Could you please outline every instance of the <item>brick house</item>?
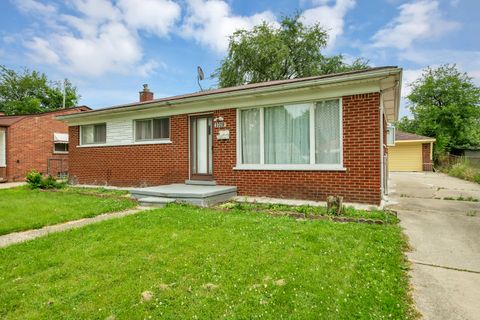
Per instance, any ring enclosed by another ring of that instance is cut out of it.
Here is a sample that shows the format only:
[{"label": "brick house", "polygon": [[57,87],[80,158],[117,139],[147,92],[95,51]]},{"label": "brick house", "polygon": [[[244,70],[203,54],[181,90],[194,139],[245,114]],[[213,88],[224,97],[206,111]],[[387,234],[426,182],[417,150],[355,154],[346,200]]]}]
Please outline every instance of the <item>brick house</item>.
[{"label": "brick house", "polygon": [[402,69],[395,67],[380,67],[360,71],[268,82],[206,91],[155,100],[146,86],[140,93],[140,102],[58,117],[69,125],[70,141],[70,179],[81,184],[103,184],[123,186],[146,186],[205,181],[219,185],[237,186],[238,195],[323,200],[329,195],[342,195],[347,202],[379,204],[386,189],[386,123],[397,120]]},{"label": "brick house", "polygon": [[29,170],[34,169],[45,174],[57,174],[63,172],[68,172],[68,128],[66,124],[56,119],[56,116],[77,113],[91,109],[85,106],[78,107],[37,114],[13,116],[0,115],[0,181],[4,182],[9,181],[22,181]]}]

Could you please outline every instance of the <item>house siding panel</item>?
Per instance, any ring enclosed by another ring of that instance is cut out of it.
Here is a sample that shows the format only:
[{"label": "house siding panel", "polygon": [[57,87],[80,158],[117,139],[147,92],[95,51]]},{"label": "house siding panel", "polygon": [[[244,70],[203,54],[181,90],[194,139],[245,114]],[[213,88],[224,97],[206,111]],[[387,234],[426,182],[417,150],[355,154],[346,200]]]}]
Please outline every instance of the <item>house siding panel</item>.
[{"label": "house siding panel", "polygon": [[[229,140],[215,140],[218,129],[214,129],[214,178],[220,185],[236,185],[240,195],[261,196],[318,200],[324,200],[329,195],[341,195],[349,202],[379,204],[381,200],[380,164],[380,93],[370,93],[343,96],[343,153],[345,171],[305,171],[235,170],[236,162],[236,109],[222,109],[214,112],[215,117],[222,116],[230,133]],[[70,178],[79,183],[109,184],[127,186],[152,185],[183,182],[188,176],[189,169],[188,134],[188,115],[171,116],[171,144],[134,145],[91,147],[78,147],[79,126],[70,127],[71,148],[70,155]],[[132,121],[122,120],[125,126],[119,137],[107,137],[107,141],[127,141],[127,135],[132,140]],[[107,134],[118,134],[110,130],[120,127],[120,123],[107,123]],[[130,122],[130,128],[124,123]]]}]

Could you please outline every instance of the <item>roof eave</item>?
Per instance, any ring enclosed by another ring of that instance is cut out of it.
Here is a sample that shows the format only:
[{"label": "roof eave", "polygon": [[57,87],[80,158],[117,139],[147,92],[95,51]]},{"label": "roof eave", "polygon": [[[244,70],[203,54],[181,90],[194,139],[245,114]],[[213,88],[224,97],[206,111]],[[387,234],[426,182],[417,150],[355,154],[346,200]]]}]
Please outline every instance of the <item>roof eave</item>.
[{"label": "roof eave", "polygon": [[174,104],[178,105],[231,97],[240,97],[245,95],[265,93],[271,93],[282,90],[302,88],[306,87],[348,82],[352,82],[383,77],[396,74],[401,74],[402,69],[397,67],[394,67],[377,70],[367,71],[363,73],[342,75],[336,77],[315,79],[255,88],[251,88],[207,95],[198,96],[167,100],[155,101],[148,103],[138,103],[123,105],[102,109],[87,111],[81,113],[59,116],[56,118],[62,121],[67,121],[71,119],[78,119],[85,118],[96,115],[102,115],[121,112],[128,112],[134,110],[143,110],[162,106],[166,106]]}]

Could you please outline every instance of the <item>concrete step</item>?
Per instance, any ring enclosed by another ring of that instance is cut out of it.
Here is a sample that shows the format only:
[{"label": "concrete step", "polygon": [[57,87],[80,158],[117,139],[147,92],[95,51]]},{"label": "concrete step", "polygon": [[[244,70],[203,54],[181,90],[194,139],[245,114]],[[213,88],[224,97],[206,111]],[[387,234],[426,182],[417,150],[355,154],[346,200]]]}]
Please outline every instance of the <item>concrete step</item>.
[{"label": "concrete step", "polygon": [[166,204],[170,203],[175,202],[175,199],[170,198],[158,197],[145,197],[143,198],[139,198],[138,201],[140,206],[156,207],[160,208],[165,207]]},{"label": "concrete step", "polygon": [[188,185],[192,185],[209,186],[217,186],[216,181],[212,180],[185,180],[185,184]]},{"label": "concrete step", "polygon": [[217,185],[211,186],[179,184],[169,184],[171,185],[166,185],[142,188],[134,188],[129,190],[132,196],[137,199],[148,198],[163,198],[175,200],[179,202],[183,202],[204,207],[212,206],[220,202],[224,202],[237,195],[237,188],[234,186],[221,186]]}]

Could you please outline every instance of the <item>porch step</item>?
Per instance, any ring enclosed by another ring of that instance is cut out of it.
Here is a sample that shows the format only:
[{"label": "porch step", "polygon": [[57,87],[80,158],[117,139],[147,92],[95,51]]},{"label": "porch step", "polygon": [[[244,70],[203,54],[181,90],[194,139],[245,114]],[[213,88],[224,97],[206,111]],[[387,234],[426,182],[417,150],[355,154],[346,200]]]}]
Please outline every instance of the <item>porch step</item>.
[{"label": "porch step", "polygon": [[213,186],[217,185],[215,180],[185,180],[185,184],[190,185],[198,185],[209,186]]},{"label": "porch step", "polygon": [[175,199],[160,197],[145,197],[138,199],[138,201],[140,206],[157,207],[161,208],[166,206],[166,204],[170,203],[175,202]]},{"label": "porch step", "polygon": [[166,185],[143,188],[135,188],[129,190],[132,196],[140,201],[146,198],[152,198],[171,199],[173,201],[183,202],[204,207],[212,206],[218,203],[226,201],[237,195],[237,187],[233,186],[203,185],[175,184],[169,184],[171,185]]}]

